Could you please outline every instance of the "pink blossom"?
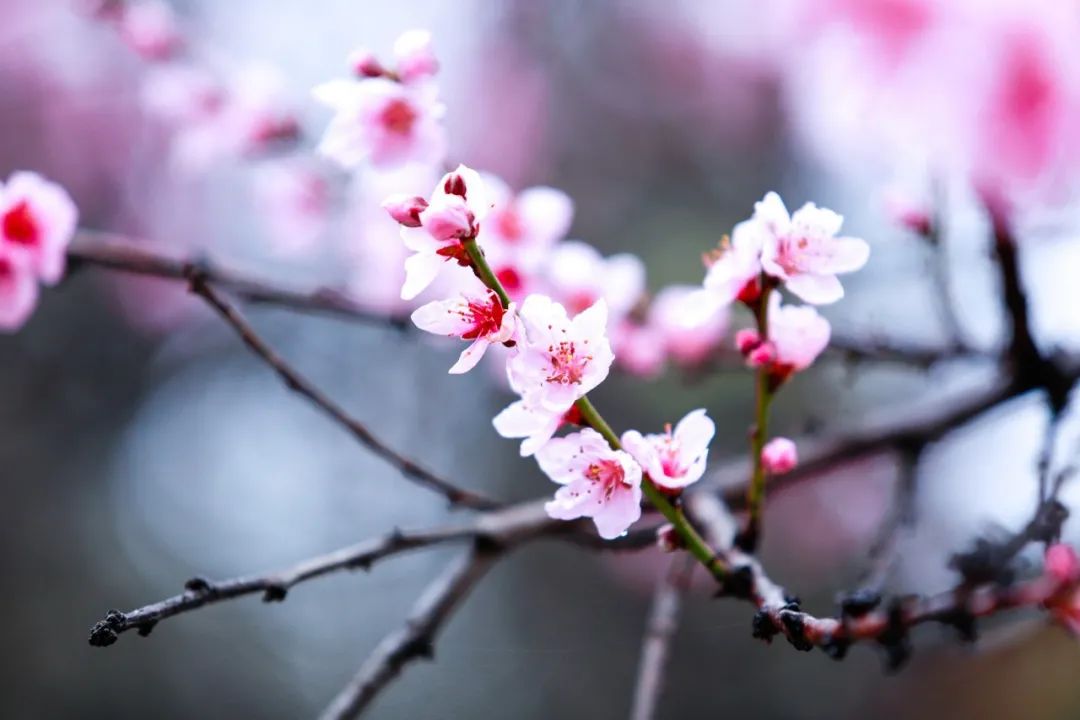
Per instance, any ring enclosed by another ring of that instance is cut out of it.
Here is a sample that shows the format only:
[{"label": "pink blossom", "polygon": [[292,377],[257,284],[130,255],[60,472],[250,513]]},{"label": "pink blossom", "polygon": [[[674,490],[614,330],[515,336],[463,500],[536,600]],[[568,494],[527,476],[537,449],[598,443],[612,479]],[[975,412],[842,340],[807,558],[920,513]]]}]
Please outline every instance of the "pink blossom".
[{"label": "pink blossom", "polygon": [[619,254],[604,258],[594,247],[579,241],[568,241],[559,244],[549,253],[544,275],[548,287],[552,295],[562,302],[570,313],[575,314],[594,305],[600,299],[605,300],[609,317],[613,323],[625,317],[642,298],[645,288],[645,268],[640,258],[631,254]]},{"label": "pink blossom", "polygon": [[358,80],[335,80],[316,87],[314,93],[316,99],[336,111],[319,145],[318,151],[350,170],[367,161],[376,167],[384,169],[409,163],[438,164],[445,157],[446,145],[445,132],[440,122],[445,108],[436,100],[434,88],[426,86],[409,86],[383,78]]},{"label": "pink blossom", "polygon": [[[401,236],[406,247],[414,253],[405,262],[406,278],[401,290],[402,299],[411,300],[431,284],[445,264],[452,261],[465,266],[470,264],[461,241],[473,237],[478,223],[485,218],[491,207],[484,183],[475,171],[461,164],[457,169],[445,175],[435,188],[426,207],[416,216],[421,226],[411,227],[411,216],[407,216],[409,223],[401,228]],[[396,212],[400,210],[402,202],[400,196],[393,196],[383,205]]]},{"label": "pink blossom", "polygon": [[640,323],[627,318],[612,328],[611,341],[616,353],[616,358],[621,368],[630,373],[642,377],[653,377],[662,372],[667,356],[663,334],[649,323]]},{"label": "pink blossom", "polygon": [[[1078,136],[1076,126],[1080,110],[1080,84],[1076,80],[1079,65],[1073,51],[1077,23],[1063,7],[1059,13],[1046,13],[1044,18],[1003,16],[991,28],[992,53],[986,61],[992,72],[975,103],[972,128],[978,140],[973,150],[973,171],[976,184],[998,190],[1030,184],[1038,179],[1053,181],[1052,174],[1075,162]],[[1058,29],[1051,26],[1055,19],[1062,24]]]},{"label": "pink blossom", "polygon": [[507,367],[511,387],[530,405],[553,413],[567,410],[578,399],[600,384],[607,376],[614,358],[606,333],[607,319],[607,305],[602,299],[570,320],[563,306],[544,295],[529,295],[522,305],[519,314],[523,335],[519,340],[519,350],[510,360]]},{"label": "pink blossom", "polygon": [[260,167],[254,181],[253,190],[275,250],[279,255],[294,256],[312,252],[327,228],[331,202],[329,181],[319,169],[306,163],[278,161]]},{"label": "pink blossom", "polygon": [[462,352],[458,361],[448,370],[452,374],[464,373],[475,367],[489,346],[510,341],[515,333],[515,307],[513,303],[505,310],[498,296],[489,289],[485,296],[475,295],[461,295],[458,299],[435,301],[422,306],[412,313],[411,318],[415,325],[426,332],[451,336],[474,342]]},{"label": "pink blossom", "polygon": [[299,123],[294,109],[287,99],[284,80],[278,69],[265,65],[251,65],[243,68],[230,80],[230,89],[224,111],[220,118],[220,131],[230,138],[238,153],[256,153],[265,151],[276,143],[294,140],[299,136]]},{"label": "pink blossom", "polygon": [[710,262],[703,285],[705,289],[715,294],[719,302],[726,306],[737,300],[753,301],[760,292],[759,279],[762,271],[761,258],[764,236],[759,227],[752,219],[735,225],[729,247],[721,248],[716,258]]},{"label": "pink blossom", "polygon": [[1067,628],[1075,635],[1080,635],[1080,590],[1076,587],[1080,579],[1080,562],[1074,549],[1062,543],[1054,543],[1046,549],[1044,574],[1062,586],[1046,604],[1047,608],[1055,619]]},{"label": "pink blossom", "polygon": [[404,83],[409,84],[418,82],[434,75],[438,70],[439,64],[431,46],[431,33],[426,30],[410,30],[399,36],[395,42],[393,52],[397,61],[397,77]]},{"label": "pink blossom", "polygon": [[701,478],[705,470],[709,444],[715,433],[715,425],[702,408],[687,414],[676,426],[673,432],[669,424],[663,434],[643,435],[635,430],[626,431],[621,439],[624,448],[635,458],[655,484],[662,489],[678,492]]},{"label": "pink blossom", "polygon": [[[74,233],[78,215],[74,202],[62,187],[31,172],[16,172],[0,190],[0,253],[17,266],[26,266],[40,281],[51,285],[59,281],[66,264],[66,251]],[[19,273],[9,267],[8,274]]]},{"label": "pink blossom", "polygon": [[772,475],[778,475],[788,473],[796,467],[798,460],[796,444],[788,438],[779,437],[771,440],[764,446],[761,452],[761,461],[766,472]]},{"label": "pink blossom", "polygon": [[805,301],[815,304],[829,304],[843,297],[843,289],[835,274],[857,271],[868,261],[870,247],[861,239],[836,236],[842,224],[842,217],[835,212],[807,203],[790,217],[780,197],[771,191],[755,207],[753,222],[757,223],[757,229],[764,238],[761,261],[765,272],[785,282],[789,290]]},{"label": "pink blossom", "polygon": [[529,287],[535,284],[536,273],[556,243],[565,237],[573,218],[573,202],[564,192],[548,187],[534,187],[526,189],[515,195],[503,181],[493,176],[485,176],[484,180],[491,194],[493,209],[480,229],[477,242],[483,247],[489,263],[498,276],[509,278],[507,292],[514,298],[524,297]]},{"label": "pink blossom", "polygon": [[1063,584],[1073,584],[1080,581],[1080,561],[1075,550],[1071,546],[1061,543],[1054,543],[1047,548],[1045,555],[1045,570],[1047,574]]},{"label": "pink blossom", "polygon": [[724,308],[713,312],[702,322],[695,306],[697,299],[697,289],[690,286],[673,285],[661,289],[652,300],[647,317],[648,325],[656,330],[661,340],[663,351],[676,362],[691,366],[697,365],[707,360],[719,345],[727,330],[728,316]]},{"label": "pink blossom", "polygon": [[641,515],[641,469],[631,456],[624,451],[611,449],[601,435],[594,430],[587,428],[562,438],[553,439],[535,453],[539,464],[549,478],[563,486],[557,491],[553,500],[546,503],[545,508],[550,517],[563,520],[571,520],[583,517],[592,517],[601,538],[610,539],[621,537]]},{"label": "pink blossom", "polygon": [[493,420],[493,425],[500,436],[507,438],[522,438],[520,453],[522,457],[530,456],[546,444],[563,425],[581,425],[581,416],[576,406],[571,406],[568,410],[552,412],[537,405],[530,404],[523,400],[517,400],[499,413]]},{"label": "pink blossom", "polygon": [[[406,315],[415,306],[401,299],[401,291],[405,278],[404,264],[410,253],[401,240],[402,227],[381,206],[387,196],[395,193],[414,198],[419,192],[428,193],[439,177],[432,169],[417,165],[409,165],[390,172],[364,168],[351,186],[346,205],[347,215],[343,226],[347,242],[350,295],[374,311],[397,315]],[[442,297],[451,297],[451,291],[440,289]]]},{"label": "pink blossom", "polygon": [[831,335],[831,329],[828,321],[811,306],[782,305],[778,294],[774,292],[770,299],[768,315],[769,341],[775,346],[775,356],[772,373],[778,379],[783,379],[795,372],[808,368],[827,346]]},{"label": "pink blossom", "polygon": [[890,220],[898,226],[918,235],[926,237],[930,235],[933,230],[933,221],[930,200],[899,187],[893,187],[888,190],[884,199],[885,210]]},{"label": "pink blossom", "polygon": [[124,3],[117,18],[121,37],[136,53],[149,60],[164,60],[172,57],[183,44],[183,38],[177,25],[176,18],[169,4],[158,0],[143,0],[142,2]]},{"label": "pink blossom", "polygon": [[0,330],[9,332],[17,330],[23,326],[35,308],[38,296],[38,283],[33,271],[27,264],[27,258],[15,256],[6,245],[0,252]]}]

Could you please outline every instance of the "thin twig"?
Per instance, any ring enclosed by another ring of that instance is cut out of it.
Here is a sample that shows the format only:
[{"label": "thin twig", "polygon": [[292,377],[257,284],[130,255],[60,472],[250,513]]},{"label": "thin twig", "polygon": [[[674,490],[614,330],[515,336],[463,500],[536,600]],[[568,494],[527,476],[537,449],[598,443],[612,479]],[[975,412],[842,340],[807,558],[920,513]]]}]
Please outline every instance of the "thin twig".
[{"label": "thin twig", "polygon": [[465,523],[414,530],[396,529],[384,535],[305,560],[295,565],[265,574],[214,581],[196,577],[188,582],[183,593],[127,612],[111,611],[91,630],[90,645],[107,646],[113,644],[122,633],[135,629],[145,636],[159,621],[195,610],[203,606],[255,594],[262,594],[264,602],[283,601],[291,588],[301,583],[341,571],[367,570],[378,561],[410,551],[467,539],[478,539],[508,547],[540,537],[549,537],[596,549],[611,550],[634,550],[654,546],[655,531],[651,528],[635,531],[615,541],[601,540],[587,521],[567,522],[550,518],[544,509],[544,501],[529,501],[490,512],[478,514]]},{"label": "thin twig", "polygon": [[353,678],[333,700],[320,716],[325,720],[342,720],[358,717],[383,689],[399,674],[406,664],[416,660],[433,658],[435,640],[442,627],[501,555],[502,549],[498,546],[478,543],[463,554],[427,587],[414,606],[405,623],[381,641]]},{"label": "thin twig", "polygon": [[693,570],[697,564],[694,558],[685,552],[672,558],[669,566],[663,576],[658,580],[643,641],[631,715],[631,720],[653,720],[664,688],[664,680],[671,644],[677,630],[682,596],[688,587]]},{"label": "thin twig", "polygon": [[186,270],[192,292],[204,299],[240,337],[249,348],[278,374],[287,387],[310,401],[348,431],[375,454],[395,467],[407,478],[444,496],[452,505],[480,509],[498,508],[499,503],[476,493],[459,488],[452,483],[436,475],[385,444],[364,425],[346,412],[339,404],[323,393],[284,360],[260,338],[239,312],[212,287],[208,278],[198,268],[190,267]]},{"label": "thin twig", "polygon": [[856,363],[871,362],[897,364],[920,369],[928,369],[940,363],[959,360],[988,360],[997,359],[994,354],[980,351],[958,342],[947,345],[922,345],[873,336],[862,338],[847,337],[834,334],[830,340],[827,350],[847,361]]},{"label": "thin twig", "polygon": [[113,644],[121,633],[135,629],[146,636],[159,621],[211,604],[248,595],[262,593],[264,603],[284,600],[290,588],[305,581],[343,570],[368,569],[379,560],[407,551],[475,535],[476,531],[474,524],[408,532],[398,531],[306,560],[296,565],[268,574],[218,581],[195,578],[187,582],[183,593],[129,612],[110,611],[91,631],[90,644],[101,647]]},{"label": "thin twig", "polygon": [[229,291],[246,302],[273,305],[306,312],[325,313],[368,324],[400,330],[407,328],[406,318],[373,311],[351,299],[341,291],[329,288],[320,288],[308,291],[290,289],[242,275],[213,265],[207,260],[178,256],[148,242],[134,240],[124,236],[104,232],[81,229],[68,251],[69,272],[75,272],[80,265],[89,265],[134,274],[170,280],[186,281],[193,270],[201,273],[212,285]]},{"label": "thin twig", "polygon": [[897,477],[893,497],[879,532],[868,552],[867,565],[858,583],[860,589],[878,593],[882,591],[895,562],[900,533],[905,528],[909,528],[914,522],[915,494],[917,487],[919,463],[922,449],[917,448],[900,452],[898,458]]}]

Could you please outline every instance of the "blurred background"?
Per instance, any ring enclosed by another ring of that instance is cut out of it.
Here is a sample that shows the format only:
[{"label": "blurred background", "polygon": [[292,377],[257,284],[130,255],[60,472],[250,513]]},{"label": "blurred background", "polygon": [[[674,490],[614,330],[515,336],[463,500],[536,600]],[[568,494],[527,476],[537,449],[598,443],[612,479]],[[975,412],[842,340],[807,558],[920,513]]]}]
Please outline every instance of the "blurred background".
[{"label": "blurred background", "polygon": [[[132,235],[284,282],[339,285],[380,308],[398,289],[371,258],[397,239],[373,207],[385,193],[376,180],[346,176],[309,152],[329,116],[309,98],[312,85],[349,72],[345,59],[361,43],[385,54],[401,31],[421,26],[434,32],[453,159],[499,174],[513,187],[547,184],[566,190],[577,204],[571,233],[607,253],[633,252],[647,264],[649,289],[702,280],[700,258],[771,189],[793,208],[811,200],[845,214],[845,232],[869,239],[873,254],[867,270],[845,281],[850,299],[825,311],[839,335],[934,344],[950,340],[933,284],[934,249],[903,226],[901,210],[942,212],[953,303],[967,343],[993,350],[1004,333],[986,226],[971,188],[993,182],[1020,207],[1022,259],[1040,344],[1080,351],[1077,221],[1074,205],[1079,7],[1070,2],[935,2],[924,0],[771,0],[767,2],[413,1],[390,4],[339,0],[178,0],[149,37],[167,45],[174,22],[190,59],[179,82],[146,35],[125,35],[84,1],[4,0],[0,25],[0,174],[31,168],[67,186],[80,208],[82,226]],[[444,503],[409,484],[292,394],[182,287],[83,268],[50,293],[22,332],[0,338],[0,538],[5,649],[0,660],[0,715],[7,717],[308,717],[324,706],[454,552],[446,549],[402,557],[364,574],[334,576],[299,587],[282,603],[226,602],[164,623],[147,639],[127,635],[106,651],[87,646],[88,628],[110,608],[129,609],[177,593],[192,574],[220,578],[283,566],[389,530],[440,522]],[[526,548],[499,564],[446,629],[433,662],[411,667],[368,713],[373,718],[623,717],[628,711],[652,584],[667,565],[657,554],[600,555],[550,542]],[[859,718],[1067,718],[1080,713],[1080,645],[1039,617],[1011,616],[974,650],[925,627],[910,666],[889,677],[872,648],[857,648],[843,664],[752,640],[747,607],[711,599],[705,582],[689,595],[670,670],[662,717]],[[377,328],[253,307],[250,319],[281,352],[399,449],[461,484],[511,500],[546,496],[551,484],[491,429],[490,418],[511,399],[488,372],[446,376],[455,349]],[[953,433],[921,458],[916,528],[905,540],[893,590],[930,593],[955,583],[946,559],[990,527],[1019,527],[1035,504],[1035,462],[1048,415],[1037,398],[1025,396]],[[774,575],[822,614],[854,579],[889,501],[897,470],[888,457],[843,468],[771,499],[764,556]],[[823,362],[792,384],[775,411],[777,433],[826,435],[982,388],[995,376],[993,363],[960,360],[925,371]],[[694,407],[707,407],[718,424],[715,460],[742,453],[753,393],[746,373],[688,374],[674,369],[651,381],[616,374],[595,393],[597,402],[621,427],[658,428]],[[297,150],[253,153],[175,121],[175,90],[205,79],[232,87],[254,106],[295,116],[302,130]],[[1067,416],[1061,446],[1071,448],[1080,426]]]}]

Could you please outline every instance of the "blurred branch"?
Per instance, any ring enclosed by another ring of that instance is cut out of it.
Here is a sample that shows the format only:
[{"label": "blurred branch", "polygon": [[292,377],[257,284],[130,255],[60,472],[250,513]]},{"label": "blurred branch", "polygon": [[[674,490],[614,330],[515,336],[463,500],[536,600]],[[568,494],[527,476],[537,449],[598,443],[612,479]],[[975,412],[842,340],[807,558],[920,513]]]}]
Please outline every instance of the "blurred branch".
[{"label": "blurred branch", "polygon": [[959,342],[942,346],[925,346],[870,336],[866,338],[846,337],[834,334],[829,343],[828,350],[849,362],[873,362],[899,364],[926,370],[939,363],[956,360],[989,360],[996,359],[996,355],[971,348]]},{"label": "blurred branch", "polygon": [[[922,446],[936,441],[953,430],[1021,393],[1008,379],[987,385],[986,389],[962,399],[940,404],[935,407],[918,409],[904,416],[889,413],[886,421],[878,423],[867,421],[858,429],[829,438],[806,438],[797,440],[800,458],[799,466],[791,472],[774,478],[770,489],[774,492],[799,484],[842,463],[879,454],[890,450]],[[745,486],[739,481],[746,475],[746,460],[734,460],[721,465],[701,485],[700,490],[715,488],[722,490],[723,499],[734,509],[743,509]]]},{"label": "blurred branch", "polygon": [[915,500],[918,478],[918,467],[922,452],[922,447],[900,452],[898,459],[898,475],[892,501],[878,534],[868,552],[868,564],[858,584],[860,590],[880,593],[884,587],[896,559],[897,546],[901,530],[914,524]]},{"label": "blurred branch", "polygon": [[109,233],[80,229],[68,252],[69,275],[81,266],[94,266],[134,274],[170,280],[186,281],[191,272],[197,271],[215,286],[227,290],[243,300],[251,303],[275,305],[295,310],[330,314],[365,323],[401,330],[407,328],[406,319],[372,311],[347,297],[342,291],[326,288],[304,291],[282,287],[235,273],[215,266],[207,260],[171,255],[147,242]]},{"label": "blurred branch", "polygon": [[395,467],[407,478],[444,496],[452,505],[480,509],[490,509],[500,506],[496,501],[460,488],[420,466],[412,460],[386,445],[363,424],[347,413],[344,409],[291,367],[259,337],[238,311],[211,286],[209,278],[195,266],[187,268],[191,291],[204,299],[241,338],[247,346],[279,375],[288,388],[306,398],[348,431],[375,454]]},{"label": "blurred branch", "polygon": [[324,720],[342,720],[359,716],[375,697],[399,674],[406,664],[419,659],[432,659],[434,654],[434,642],[439,631],[504,551],[500,546],[477,542],[428,586],[416,603],[404,625],[384,638],[360,668],[356,675],[334,699],[321,715]]},{"label": "blurred branch", "polygon": [[634,532],[614,542],[599,539],[588,522],[566,522],[550,518],[545,511],[543,501],[530,501],[492,512],[478,514],[467,523],[408,531],[396,529],[384,535],[303,561],[287,568],[261,575],[217,581],[195,578],[186,583],[184,593],[128,612],[111,611],[91,630],[90,645],[103,647],[113,644],[120,634],[133,629],[146,636],[162,620],[212,604],[249,595],[262,594],[264,602],[283,601],[291,588],[303,582],[341,571],[367,570],[378,561],[409,551],[466,539],[480,540],[503,547],[509,547],[539,537],[557,538],[587,547],[609,550],[631,550],[654,546],[655,531],[651,528]]},{"label": "blurred branch", "polygon": [[1002,289],[1001,296],[1002,309],[1009,321],[1010,333],[1006,351],[1008,370],[1018,385],[1043,390],[1054,413],[1060,412],[1066,404],[1069,393],[1076,381],[1076,377],[1069,377],[1053,359],[1041,353],[1032,333],[1028,299],[1021,277],[1018,249],[1006,210],[1001,201],[986,197],[986,205],[992,224],[996,265]]},{"label": "blurred branch", "polygon": [[670,650],[670,645],[677,630],[682,596],[688,587],[693,570],[696,565],[695,559],[687,553],[680,553],[671,559],[670,565],[657,584],[644,637],[631,715],[632,720],[650,720],[654,718],[663,690],[665,673]]}]

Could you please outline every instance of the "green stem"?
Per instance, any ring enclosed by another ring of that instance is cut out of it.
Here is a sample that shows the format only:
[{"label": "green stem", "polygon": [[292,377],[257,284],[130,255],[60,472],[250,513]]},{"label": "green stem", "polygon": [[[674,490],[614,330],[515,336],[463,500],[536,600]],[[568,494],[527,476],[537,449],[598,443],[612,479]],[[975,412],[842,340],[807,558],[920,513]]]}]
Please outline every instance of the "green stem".
[{"label": "green stem", "polygon": [[471,238],[462,241],[463,246],[471,261],[474,269],[480,280],[497,294],[504,308],[509,306],[511,301],[505,290],[487,262],[482,250],[477,244],[475,238]]},{"label": "green stem", "polygon": [[[642,492],[648,500],[672,525],[683,541],[688,551],[718,580],[722,581],[726,578],[729,569],[727,565],[709,546],[685,516],[652,481],[646,474],[642,479]],[[602,435],[611,447],[616,450],[622,450],[621,442],[604,418],[600,415],[586,395],[575,402],[584,421]]]},{"label": "green stem", "polygon": [[[648,476],[644,475],[642,481],[643,494],[656,509],[670,522],[685,544],[687,549],[717,580],[722,581],[727,577],[729,568],[722,558],[717,555],[691,524],[685,516],[651,480]],[[478,277],[496,293],[505,307],[509,306],[510,300],[505,290],[487,263],[483,253],[474,238],[462,241],[463,246],[471,261]],[[583,396],[575,403],[582,416],[583,421],[600,433],[613,449],[622,450],[621,442],[612,428],[591,403],[587,396]]]},{"label": "green stem", "polygon": [[[746,531],[742,534],[744,549],[751,551],[755,548],[759,535],[761,516],[764,504],[766,484],[766,474],[762,457],[762,452],[768,437],[768,425],[769,413],[773,392],[769,385],[768,367],[763,366],[756,369],[754,423],[750,435],[750,449],[753,469],[747,492],[748,520]],[[768,341],[768,297],[772,288],[763,280],[762,284],[763,288],[755,314],[759,336],[763,342]]]}]

